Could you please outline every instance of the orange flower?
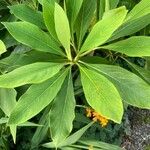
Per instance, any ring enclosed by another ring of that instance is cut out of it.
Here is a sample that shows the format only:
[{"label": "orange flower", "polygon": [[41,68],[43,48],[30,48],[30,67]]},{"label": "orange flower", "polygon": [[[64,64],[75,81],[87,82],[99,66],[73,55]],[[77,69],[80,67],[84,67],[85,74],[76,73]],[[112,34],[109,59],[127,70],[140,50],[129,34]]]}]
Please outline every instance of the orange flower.
[{"label": "orange flower", "polygon": [[105,118],[101,116],[101,118],[99,118],[100,123],[102,127],[105,127],[108,123],[108,119]]},{"label": "orange flower", "polygon": [[93,109],[89,108],[86,108],[86,116],[92,119],[92,120],[96,122],[97,120],[103,128],[104,127],[108,124],[108,119],[104,117],[97,112],[96,113]]}]

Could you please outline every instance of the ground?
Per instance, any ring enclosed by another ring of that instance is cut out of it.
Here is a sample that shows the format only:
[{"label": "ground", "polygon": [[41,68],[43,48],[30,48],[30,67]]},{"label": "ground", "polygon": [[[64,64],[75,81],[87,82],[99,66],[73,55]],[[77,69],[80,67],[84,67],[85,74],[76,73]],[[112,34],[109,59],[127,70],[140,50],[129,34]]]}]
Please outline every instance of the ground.
[{"label": "ground", "polygon": [[129,117],[131,128],[131,134],[130,136],[126,136],[124,139],[122,146],[123,147],[127,150],[150,150],[150,110],[146,110],[131,108],[129,112]]}]

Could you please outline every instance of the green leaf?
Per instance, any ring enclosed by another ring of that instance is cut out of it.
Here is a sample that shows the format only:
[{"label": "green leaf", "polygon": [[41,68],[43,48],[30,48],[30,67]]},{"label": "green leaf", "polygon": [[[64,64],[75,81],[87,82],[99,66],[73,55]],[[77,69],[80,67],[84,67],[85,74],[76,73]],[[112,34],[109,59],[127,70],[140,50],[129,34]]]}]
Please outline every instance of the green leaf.
[{"label": "green leaf", "polygon": [[29,64],[37,62],[47,62],[60,63],[64,63],[65,61],[66,60],[61,57],[57,55],[52,54],[38,51],[28,51],[30,52],[22,53],[16,53],[14,52],[10,54],[11,55],[1,60],[0,61],[0,68],[4,73],[9,72],[19,67]]},{"label": "green leaf", "polygon": [[83,2],[83,0],[66,0],[66,5],[68,18],[70,23],[71,30],[73,33],[73,28],[74,24],[79,12]]},{"label": "green leaf", "polygon": [[38,146],[46,136],[49,128],[49,110],[50,112],[49,107],[47,107],[42,115],[42,117],[40,119],[39,124],[40,124],[44,125],[42,127],[38,127],[35,132],[32,138],[31,143],[31,148],[33,148],[38,147]]},{"label": "green leaf", "polygon": [[64,55],[64,54],[59,47],[55,41],[46,33],[41,30],[36,26],[30,23],[26,22],[18,22],[6,23],[7,22],[3,23],[6,28],[7,28],[10,33],[15,39],[23,44],[24,44],[36,50],[41,51],[52,53],[65,56]]},{"label": "green leaf", "polygon": [[10,126],[10,131],[13,138],[14,143],[16,143],[16,138],[17,130],[17,126],[15,125],[10,125],[9,128]]},{"label": "green leaf", "polygon": [[71,69],[70,72],[64,82],[61,89],[56,97],[53,102],[51,106],[50,115],[50,129],[51,137],[53,141],[54,142],[56,147],[57,147],[59,143],[65,140],[66,138],[70,133],[73,127],[73,121],[75,117],[75,100],[73,86],[71,74]]},{"label": "green leaf", "polygon": [[[66,146],[61,148],[61,150],[82,150],[83,148],[78,148],[75,147],[71,145],[72,146]],[[86,147],[86,149],[88,148],[90,147]],[[84,146],[84,150],[85,148]],[[94,150],[96,150],[95,148]]]},{"label": "green leaf", "polygon": [[116,88],[107,78],[100,74],[92,70],[90,70],[84,67],[80,67],[81,76],[81,80],[85,96],[89,104],[95,111],[99,113],[103,116],[117,123],[120,123],[122,118],[123,112],[123,107],[121,98]]},{"label": "green leaf", "polygon": [[113,35],[109,41],[111,41],[124,36],[130,35],[140,30],[145,27],[149,24],[150,24],[150,6],[148,1],[150,0],[143,0],[135,6],[130,12],[127,16],[126,20],[125,21],[121,27],[117,30],[115,31]]},{"label": "green leaf", "polygon": [[49,32],[53,38],[57,40],[58,39],[56,33],[55,29],[54,16],[54,12],[55,0],[43,0],[43,15],[44,21]]},{"label": "green leaf", "polygon": [[[60,0],[46,0],[50,2],[52,1],[56,1],[55,2],[59,3]],[[43,0],[38,0],[38,1],[42,6],[43,4]]]},{"label": "green leaf", "polygon": [[150,84],[150,71],[145,69],[146,68],[143,68],[132,63],[126,59],[124,59],[128,64],[131,68],[135,74],[139,75],[140,77],[148,83]]},{"label": "green leaf", "polygon": [[[92,126],[94,122],[90,122],[90,123],[79,130],[74,133],[70,136],[64,141],[58,145],[58,147],[62,147],[70,145],[77,142],[86,131],[90,126],[91,128],[91,124]],[[53,142],[49,142],[51,143],[47,143],[43,144],[44,147],[49,148],[54,148],[55,146]]]},{"label": "green leaf", "polygon": [[[27,122],[17,125],[21,127],[26,127],[27,125],[27,127],[29,126],[32,127],[30,126],[35,127],[43,127],[43,125],[38,124],[30,122],[27,121]],[[4,117],[0,119],[0,124],[6,124],[8,122],[9,118],[4,118]]]},{"label": "green leaf", "polygon": [[[16,105],[16,101],[17,91],[16,93],[15,89],[4,89],[0,88],[0,107],[5,114],[6,115],[9,117],[12,111]],[[14,144],[16,141],[16,130],[17,130],[16,126],[12,125],[13,126],[9,126],[11,134],[13,138]],[[8,120],[7,118],[7,122],[4,123],[7,123],[8,121]]]},{"label": "green leaf", "polygon": [[125,102],[129,104],[137,107],[149,109],[150,107],[150,99],[149,101],[150,93],[150,86],[139,77],[136,75],[120,67],[111,65],[98,65],[90,64],[89,67],[91,67],[97,71],[105,76],[114,84],[121,96],[124,101]]},{"label": "green leaf", "polygon": [[99,1],[98,8],[99,6],[99,10],[98,14],[99,20],[101,20],[105,11],[105,0],[97,0]]},{"label": "green leaf", "polygon": [[43,0],[38,0],[38,1],[42,6],[43,4]]},{"label": "green leaf", "polygon": [[10,47],[18,45],[18,42],[7,32],[6,31],[5,38],[4,36],[3,41],[6,45],[6,49],[10,48]]},{"label": "green leaf", "polygon": [[109,10],[110,8],[110,10],[116,8],[119,2],[119,0],[98,0],[98,4],[99,12],[98,10],[99,19],[100,21],[103,17],[103,14],[108,12],[107,9]]},{"label": "green leaf", "polygon": [[88,129],[92,126],[94,122],[90,122],[90,123],[80,129],[68,137],[64,142],[60,143],[59,147],[66,146],[76,143]]},{"label": "green leaf", "polygon": [[0,126],[2,124],[6,124],[8,122],[8,118],[4,117],[0,118]]},{"label": "green leaf", "polygon": [[7,9],[8,4],[9,5],[7,1],[5,0],[0,0],[0,11],[3,10]]},{"label": "green leaf", "polygon": [[81,8],[77,18],[75,26],[76,26],[76,32],[77,36],[78,48],[79,49],[81,45],[86,32],[87,32],[88,28],[90,25],[91,21],[93,18],[94,13],[96,8],[96,1],[94,0],[95,1],[91,0],[84,0]]},{"label": "green leaf", "polygon": [[52,78],[42,83],[34,85],[31,85],[29,89],[26,92],[26,93],[21,96],[16,106],[12,112],[8,123],[10,125],[15,124],[15,125],[23,123],[31,118],[36,115],[49,104],[51,103],[51,102],[55,97],[59,91],[68,71],[69,70],[64,70],[66,71],[61,72]]},{"label": "green leaf", "polygon": [[[85,146],[87,145],[80,145],[77,143],[78,144],[73,144],[68,146],[62,147],[61,150],[89,150],[89,148],[91,148],[91,145]],[[103,150],[101,149],[97,149],[99,148],[92,147],[93,148],[95,149],[93,150]]]},{"label": "green leaf", "polygon": [[15,5],[9,6],[9,8],[11,12],[12,13],[18,18],[23,21],[24,21],[34,24],[43,29],[46,29],[43,18],[42,13],[39,11],[37,11],[33,9],[27,5],[23,4],[17,4],[19,5]]},{"label": "green leaf", "polygon": [[86,145],[92,145],[94,147],[100,148],[104,150],[123,150],[123,149],[117,146],[103,142],[98,141],[94,140],[84,139],[85,140],[80,140],[79,143]]},{"label": "green leaf", "polygon": [[3,118],[4,116],[4,114],[2,110],[0,108],[0,118]]},{"label": "green leaf", "polygon": [[6,89],[0,88],[0,107],[7,116],[10,116],[10,114],[15,106],[16,104],[16,97],[17,93],[16,93],[15,89]]},{"label": "green leaf", "polygon": [[109,0],[110,9],[112,9],[116,8],[119,2],[119,0]]},{"label": "green leaf", "polygon": [[55,143],[51,142],[47,143],[46,143],[42,145],[43,147],[50,148],[55,148]]},{"label": "green leaf", "polygon": [[131,37],[125,40],[120,41],[115,43],[104,46],[103,46],[100,48],[108,49],[118,52],[125,54],[132,57],[139,57],[146,56],[150,56],[150,37],[142,36],[134,36],[136,37]]},{"label": "green leaf", "polygon": [[143,28],[147,26],[149,23],[150,25],[150,14],[144,16],[139,18],[138,18],[134,20],[133,20],[123,23],[123,25],[118,28],[113,34],[113,35],[109,40],[109,41],[113,41],[114,40],[124,36],[130,35],[137,32],[138,31],[139,31]]},{"label": "green leaf", "polygon": [[70,29],[69,24],[66,13],[64,11],[61,6],[56,3],[55,4],[54,16],[55,24],[55,29],[59,40],[65,49],[67,55],[70,60],[71,58],[70,43]]},{"label": "green leaf", "polygon": [[146,61],[146,65],[145,66],[146,70],[149,70],[150,72],[150,57],[145,57]]},{"label": "green leaf", "polygon": [[0,40],[0,55],[4,53],[5,51],[6,53],[6,48],[3,42]]},{"label": "green leaf", "polygon": [[42,125],[31,122],[27,121],[18,125],[20,127],[43,127],[43,125],[41,124]]},{"label": "green leaf", "polygon": [[142,1],[138,3],[128,14],[126,20],[127,21],[135,20],[136,19],[146,15],[150,13],[150,4],[149,0],[140,0]]},{"label": "green leaf", "polygon": [[[102,3],[100,2],[102,5],[100,8],[101,8],[105,11],[106,14],[109,10],[116,8],[119,2],[119,0],[99,0],[102,1]],[[104,8],[102,8],[102,7],[103,7]],[[104,10],[104,9],[105,9],[106,10]]]},{"label": "green leaf", "polygon": [[107,12],[107,16],[106,16],[101,20],[97,23],[95,24],[92,30],[89,34],[82,47],[81,48],[80,53],[86,52],[90,52],[91,51],[98,46],[104,44],[111,36],[116,29],[122,24],[125,17],[127,13],[127,11],[125,7],[119,7],[121,8],[114,9]]},{"label": "green leaf", "polygon": [[52,77],[53,76],[57,73],[58,73],[61,68],[62,68],[64,64],[53,63],[47,62],[38,62],[36,63],[35,63],[23,66],[16,69],[11,72],[0,76],[0,87],[9,88],[17,87],[25,84],[38,83],[42,82]]},{"label": "green leaf", "polygon": [[97,56],[87,56],[85,57],[81,57],[80,60],[87,63],[94,64],[110,64],[110,63],[107,59]]}]

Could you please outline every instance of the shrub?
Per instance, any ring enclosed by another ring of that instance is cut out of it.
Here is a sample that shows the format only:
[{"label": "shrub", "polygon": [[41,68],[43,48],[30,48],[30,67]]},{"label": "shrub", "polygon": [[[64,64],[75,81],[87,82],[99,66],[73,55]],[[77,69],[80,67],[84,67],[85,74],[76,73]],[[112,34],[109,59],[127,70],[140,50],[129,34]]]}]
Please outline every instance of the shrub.
[{"label": "shrub", "polygon": [[[7,66],[3,66],[4,71],[0,77],[1,97],[0,106],[7,117],[5,121],[10,128],[15,142],[16,136],[16,130],[17,126],[30,125],[35,125],[28,121],[43,110],[45,110],[40,123],[44,124],[44,129],[49,128],[52,142],[42,145],[48,148],[56,148],[67,149],[67,146],[78,147],[78,145],[74,145],[77,141],[83,146],[78,148],[87,148],[86,145],[92,145],[98,148],[112,149],[114,146],[103,143],[87,140],[82,140],[78,141],[82,135],[93,123],[92,122],[71,135],[70,134],[73,128],[73,121],[75,117],[75,109],[76,105],[75,94],[75,82],[79,82],[80,91],[84,93],[87,104],[85,108],[91,107],[97,113],[93,117],[94,121],[103,119],[110,120],[116,123],[121,123],[124,110],[123,104],[127,104],[138,107],[148,109],[150,108],[150,86],[149,71],[132,64],[126,57],[143,57],[150,56],[150,37],[146,36],[129,36],[145,27],[149,23],[147,20],[150,16],[150,5],[149,0],[143,0],[134,7],[130,12],[123,6],[116,8],[118,1],[110,2],[112,1],[71,0],[67,0],[63,3],[56,0],[45,0],[39,1],[42,6],[42,11],[34,9],[28,5],[24,4],[13,5],[9,7],[11,13],[15,15],[18,20],[14,22],[3,22],[4,26],[17,41],[28,47],[27,51],[18,53],[14,52],[8,57],[0,61]],[[20,96],[18,101],[16,101],[16,93],[15,88],[25,85],[29,85],[27,91]],[[134,73],[118,65],[117,60],[125,61],[135,71]],[[1,41],[1,53],[5,52],[4,44]],[[13,68],[10,60],[14,60],[16,58],[18,59]],[[101,55],[99,57],[94,55],[95,51]],[[41,127],[38,127],[40,133]],[[81,105],[85,104],[81,101]]]}]

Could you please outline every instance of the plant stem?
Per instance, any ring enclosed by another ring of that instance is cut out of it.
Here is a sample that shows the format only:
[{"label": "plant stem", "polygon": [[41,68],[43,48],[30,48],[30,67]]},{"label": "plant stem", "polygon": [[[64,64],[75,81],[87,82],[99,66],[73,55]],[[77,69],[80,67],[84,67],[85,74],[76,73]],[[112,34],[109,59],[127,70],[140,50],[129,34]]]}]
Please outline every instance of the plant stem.
[{"label": "plant stem", "polygon": [[81,105],[76,105],[76,107],[83,108],[84,108],[84,109],[89,107]]},{"label": "plant stem", "polygon": [[68,60],[72,61],[71,49],[68,51],[66,50]]}]

